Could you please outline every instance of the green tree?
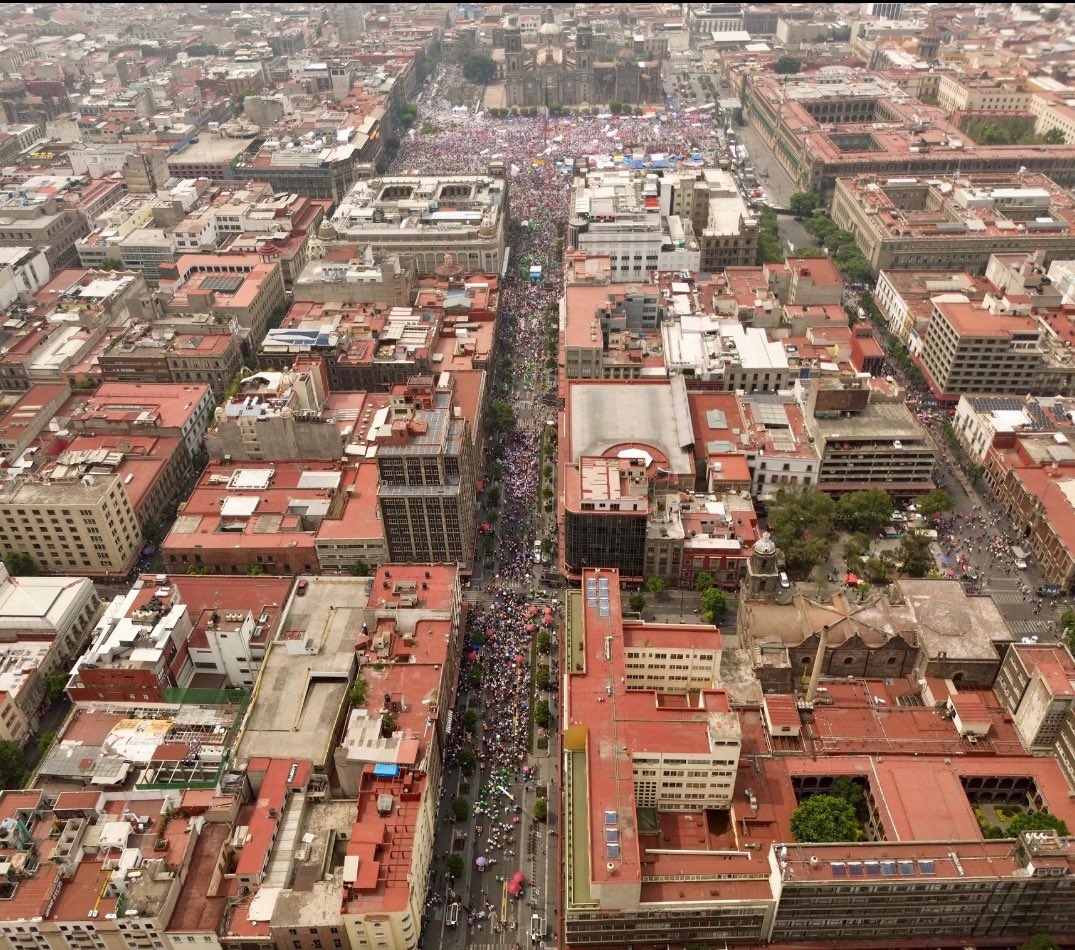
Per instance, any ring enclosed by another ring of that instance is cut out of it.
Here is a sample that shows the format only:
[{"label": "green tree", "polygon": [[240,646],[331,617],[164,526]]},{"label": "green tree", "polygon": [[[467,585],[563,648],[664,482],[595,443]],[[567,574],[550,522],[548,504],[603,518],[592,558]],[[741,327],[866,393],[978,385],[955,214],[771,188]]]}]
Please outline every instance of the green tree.
[{"label": "green tree", "polygon": [[1075,610],[1069,608],[1062,613],[1059,622],[1059,628],[1066,644],[1071,651],[1075,654]]},{"label": "green tree", "polygon": [[849,776],[839,776],[833,782],[826,794],[830,796],[842,799],[852,807],[858,819],[864,822],[868,816],[868,809],[864,789]]},{"label": "green tree", "polygon": [[516,417],[513,407],[505,400],[494,400],[489,406],[489,424],[494,432],[506,432],[514,429],[516,425]]},{"label": "green tree", "polygon": [[[1043,933],[1039,933],[1020,944],[1018,950],[1060,950],[1058,944],[1047,934]],[[1046,13],[1059,13],[1059,10],[1051,10]]]},{"label": "green tree", "polygon": [[619,115],[623,110],[623,106],[621,102],[617,101],[609,102],[609,111],[614,115]]},{"label": "green tree", "polygon": [[844,546],[844,552],[846,557],[854,557],[861,558],[869,552],[871,543],[869,536],[861,532],[856,532],[849,537]]},{"label": "green tree", "polygon": [[664,579],[657,575],[653,575],[646,580],[646,588],[648,592],[656,596],[662,595],[666,587]]},{"label": "green tree", "polygon": [[781,75],[787,75],[796,74],[800,72],[802,64],[801,60],[795,57],[788,55],[784,55],[779,58],[774,66],[774,72]]},{"label": "green tree", "polygon": [[854,235],[850,232],[837,226],[834,230],[830,232],[826,239],[826,243],[830,250],[835,256],[839,256],[841,251],[846,248],[843,252],[845,257],[857,251],[857,247]]},{"label": "green tree", "polygon": [[701,594],[700,607],[702,616],[708,623],[716,623],[719,618],[723,616],[727,609],[727,598],[724,591],[715,587],[710,587]]},{"label": "green tree", "polygon": [[933,568],[934,560],[930,551],[928,538],[920,532],[914,531],[908,531],[903,536],[897,549],[897,557],[903,564],[903,572],[909,576],[918,578],[923,577]]},{"label": "green tree", "polygon": [[43,759],[56,741],[57,735],[57,731],[49,731],[40,735],[38,742],[38,756]]},{"label": "green tree", "polygon": [[768,509],[768,527],[774,541],[783,552],[787,566],[796,571],[807,571],[828,558],[833,540],[836,505],[830,497],[814,488],[780,488]]},{"label": "green tree", "polygon": [[496,75],[496,67],[494,61],[487,55],[475,53],[466,56],[463,62],[463,76],[469,82],[484,85],[492,81]]},{"label": "green tree", "polygon": [[1016,837],[1024,831],[1054,831],[1062,837],[1067,836],[1069,832],[1065,822],[1061,819],[1046,811],[1030,811],[1019,814],[1008,823],[1007,830],[1007,837]]},{"label": "green tree", "polygon": [[474,688],[480,687],[482,680],[482,671],[480,665],[475,663],[468,668],[467,676],[468,684]]},{"label": "green tree", "polygon": [[860,255],[856,255],[842,263],[839,268],[844,278],[849,281],[856,282],[864,282],[873,278],[873,267],[867,260]]},{"label": "green tree", "polygon": [[841,496],[836,506],[836,518],[839,523],[853,531],[874,534],[880,531],[890,522],[893,510],[893,503],[890,494],[882,489],[871,489],[863,491],[850,492]]},{"label": "green tree", "polygon": [[546,655],[550,653],[552,648],[552,641],[551,634],[545,629],[539,631],[536,640],[536,645],[539,652]]},{"label": "green tree", "polygon": [[809,246],[803,246],[795,249],[795,257],[803,259],[813,259],[822,258],[826,256],[823,251],[818,248]]},{"label": "green tree", "polygon": [[397,726],[397,721],[391,713],[387,712],[381,716],[381,735],[386,738],[390,738],[396,730]]},{"label": "green tree", "polygon": [[3,563],[10,576],[15,577],[27,576],[28,577],[37,576],[40,572],[34,560],[30,555],[15,551],[10,551],[3,555]]},{"label": "green tree", "polygon": [[400,122],[405,125],[410,125],[418,118],[418,107],[412,103],[405,103],[399,107],[398,113]]},{"label": "green tree", "polygon": [[219,49],[216,45],[209,43],[195,43],[188,46],[186,49],[187,54],[192,57],[199,57],[214,56],[219,53]]},{"label": "green tree", "polygon": [[469,746],[464,746],[460,751],[457,758],[460,771],[464,775],[470,775],[475,769],[477,762],[477,756],[475,750]]},{"label": "green tree", "polygon": [[817,194],[812,191],[802,191],[792,194],[789,200],[789,208],[797,215],[805,216],[811,214],[817,207],[819,199]]},{"label": "green tree", "polygon": [[538,701],[535,706],[534,717],[535,723],[542,728],[546,728],[551,724],[552,718],[551,710],[548,701],[543,699]]},{"label": "green tree", "polygon": [[804,225],[805,230],[816,238],[826,240],[830,235],[839,230],[839,226],[826,215],[822,213],[815,213]]},{"label": "green tree", "polygon": [[921,497],[918,502],[918,509],[923,517],[931,520],[938,514],[949,511],[953,508],[953,500],[950,494],[942,489],[934,489]]},{"label": "green tree", "polygon": [[468,710],[464,713],[463,720],[463,727],[465,732],[472,735],[476,733],[478,728],[478,716],[475,710]]},{"label": "green tree", "polygon": [[843,798],[823,794],[812,796],[794,810],[790,819],[791,831],[796,841],[804,843],[858,841],[864,837],[862,826],[857,817],[854,808]]},{"label": "green tree", "polygon": [[368,694],[368,684],[366,680],[362,678],[357,678],[354,683],[351,690],[350,697],[351,703],[356,706],[364,706],[367,700]]},{"label": "green tree", "polygon": [[547,802],[543,799],[539,799],[534,806],[533,813],[534,821],[543,822],[547,819],[548,811]]},{"label": "green tree", "polygon": [[186,574],[192,576],[204,576],[209,574],[208,568],[203,565],[192,564],[187,567]]},{"label": "green tree", "polygon": [[635,613],[640,613],[645,608],[646,602],[645,597],[640,591],[635,591],[630,596],[628,600],[628,604],[631,611]]},{"label": "green tree", "polygon": [[985,145],[1008,145],[1013,143],[1013,135],[1009,129],[997,123],[993,122],[982,127],[977,139],[977,143]]},{"label": "green tree", "polygon": [[551,675],[548,667],[542,665],[537,668],[535,675],[535,684],[538,689],[544,690],[548,690],[551,684]]},{"label": "green tree", "polygon": [[463,857],[459,853],[453,852],[448,855],[446,862],[446,866],[447,872],[452,879],[457,879],[461,878],[464,872],[465,866]]},{"label": "green tree", "polygon": [[368,577],[372,574],[370,567],[365,562],[357,561],[349,566],[348,571],[351,576],[360,577]]},{"label": "green tree", "polygon": [[21,787],[25,776],[25,770],[22,750],[17,743],[3,739],[0,743],[0,788],[7,789],[16,789]]},{"label": "green tree", "polygon": [[247,576],[263,576],[266,574],[266,570],[263,565],[255,563],[249,566],[246,572]]},{"label": "green tree", "polygon": [[1066,141],[1066,137],[1063,131],[1057,127],[1053,127],[1046,132],[1042,138],[1043,143],[1054,145],[1064,144]]},{"label": "green tree", "polygon": [[888,561],[881,557],[875,556],[871,556],[865,559],[863,566],[864,572],[869,581],[874,584],[883,584],[888,583],[891,578],[892,570],[891,566]]},{"label": "green tree", "polygon": [[60,670],[50,673],[45,680],[45,691],[46,697],[49,703],[54,703],[60,699],[64,694],[67,682],[71,674]]},{"label": "green tree", "polygon": [[713,587],[712,575],[707,572],[699,572],[695,578],[695,590],[700,593],[704,593],[708,590]]},{"label": "green tree", "polygon": [[452,809],[455,820],[460,822],[464,821],[469,817],[470,811],[469,803],[465,798],[457,797],[452,800]]}]

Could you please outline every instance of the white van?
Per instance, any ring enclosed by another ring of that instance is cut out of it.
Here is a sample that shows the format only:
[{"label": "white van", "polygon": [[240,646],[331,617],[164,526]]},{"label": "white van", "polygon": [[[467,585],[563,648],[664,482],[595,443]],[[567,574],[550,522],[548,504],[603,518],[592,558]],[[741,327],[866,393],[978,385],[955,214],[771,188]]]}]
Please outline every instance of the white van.
[{"label": "white van", "polygon": [[531,916],[530,929],[530,937],[531,941],[544,938],[546,929],[544,920],[539,915],[535,914]]},{"label": "white van", "polygon": [[446,926],[455,928],[458,923],[460,905],[458,901],[449,905],[446,917]]},{"label": "white van", "polygon": [[1015,565],[1018,570],[1027,570],[1028,565],[1027,563],[1028,555],[1025,550],[1018,546],[1011,546],[1011,552],[1014,559]]},{"label": "white van", "polygon": [[779,574],[780,584],[782,588],[787,589],[791,586],[789,579],[786,572],[781,571]]}]

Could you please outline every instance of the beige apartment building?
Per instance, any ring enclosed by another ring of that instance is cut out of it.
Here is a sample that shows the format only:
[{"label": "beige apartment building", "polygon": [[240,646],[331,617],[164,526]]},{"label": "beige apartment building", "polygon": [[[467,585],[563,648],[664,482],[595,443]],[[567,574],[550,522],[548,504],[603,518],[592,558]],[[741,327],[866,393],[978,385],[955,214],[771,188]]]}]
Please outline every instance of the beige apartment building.
[{"label": "beige apartment building", "polygon": [[29,555],[42,571],[53,573],[77,573],[92,576],[126,575],[135,564],[142,542],[142,531],[119,474],[88,475],[67,480],[36,481],[24,476],[0,486],[0,548]]},{"label": "beige apartment building", "polygon": [[1033,317],[1001,314],[964,302],[945,302],[938,300],[933,303],[933,314],[921,353],[920,364],[935,395],[955,397],[965,394],[986,393],[1010,393],[1022,395],[1035,390],[1042,359],[1040,324]]},{"label": "beige apartment building", "polygon": [[1004,657],[995,685],[996,693],[1005,707],[1011,712],[1016,730],[1026,749],[1041,751],[1051,749],[1057,742],[1063,722],[1075,708],[1075,662],[1064,644],[1020,644],[1012,644]]},{"label": "beige apartment building", "polygon": [[805,381],[799,384],[804,393],[804,411],[806,427],[821,458],[818,489],[835,494],[879,488],[903,495],[928,492],[934,487],[932,476],[936,451],[924,429],[903,401],[882,398],[855,379],[826,384],[818,380]]},{"label": "beige apartment building", "polygon": [[859,248],[876,272],[894,269],[946,269],[982,274],[994,254],[1043,252],[1045,260],[1065,257],[1075,249],[1075,212],[1069,192],[1044,175],[1025,173],[1016,174],[970,175],[940,178],[888,177],[881,174],[836,180],[831,219],[854,235]]}]

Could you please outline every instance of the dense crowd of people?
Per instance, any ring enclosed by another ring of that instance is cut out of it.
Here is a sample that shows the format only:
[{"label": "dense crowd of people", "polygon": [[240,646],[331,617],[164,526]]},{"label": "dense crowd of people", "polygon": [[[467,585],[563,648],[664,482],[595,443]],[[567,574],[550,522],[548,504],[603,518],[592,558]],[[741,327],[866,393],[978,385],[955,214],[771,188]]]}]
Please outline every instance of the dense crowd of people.
[{"label": "dense crowd of people", "polygon": [[[419,100],[419,117],[403,141],[392,170],[397,174],[484,174],[493,161],[503,162],[509,177],[508,263],[501,286],[496,348],[504,359],[493,375],[491,398],[512,404],[517,426],[501,435],[485,468],[497,493],[494,568],[482,601],[469,607],[460,688],[445,760],[450,768],[475,755],[475,772],[470,778],[473,833],[464,839],[464,855],[475,873],[485,875],[517,897],[537,897],[532,885],[539,846],[532,821],[527,840],[520,837],[527,796],[537,786],[527,756],[530,717],[532,640],[539,629],[552,627],[556,618],[532,602],[531,581],[536,568],[534,550],[541,478],[540,441],[545,413],[540,410],[540,397],[548,388],[545,363],[549,320],[554,320],[563,282],[562,259],[573,165],[599,155],[613,162],[622,154],[714,154],[719,140],[711,120],[688,117],[491,118],[481,112],[476,101],[465,110],[444,100],[444,91],[459,84],[456,67],[441,67]],[[472,923],[490,918],[497,933],[510,924],[499,919],[484,889],[453,880],[447,893]],[[468,710],[479,713],[474,735],[465,729]],[[531,280],[531,265],[541,266],[541,277]]]}]

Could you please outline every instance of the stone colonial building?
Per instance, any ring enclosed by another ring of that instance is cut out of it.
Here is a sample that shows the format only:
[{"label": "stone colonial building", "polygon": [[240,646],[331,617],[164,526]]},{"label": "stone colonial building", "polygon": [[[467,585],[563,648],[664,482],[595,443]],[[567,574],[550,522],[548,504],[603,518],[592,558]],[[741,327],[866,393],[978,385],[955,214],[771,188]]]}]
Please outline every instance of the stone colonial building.
[{"label": "stone colonial building", "polygon": [[763,595],[752,599],[745,588],[739,611],[738,631],[742,645],[751,650],[758,678],[766,692],[793,692],[805,687],[819,649],[819,637],[826,638],[820,677],[863,678],[938,677],[966,687],[991,687],[1012,634],[990,597],[968,596],[957,581],[903,579],[893,585],[888,595],[872,595],[860,603],[854,591],[835,592],[829,601],[819,602],[797,593],[788,604],[776,603]]},{"label": "stone colonial building", "polygon": [[512,15],[507,21],[502,32],[502,48],[493,50],[493,57],[501,65],[504,85],[504,103],[509,107],[541,107],[547,105],[574,106],[615,102],[634,104],[663,100],[660,59],[651,59],[652,52],[629,44],[620,50],[611,61],[598,60],[593,31],[589,23],[581,22],[574,28],[573,36],[548,17],[533,37],[524,37],[516,18]]}]

